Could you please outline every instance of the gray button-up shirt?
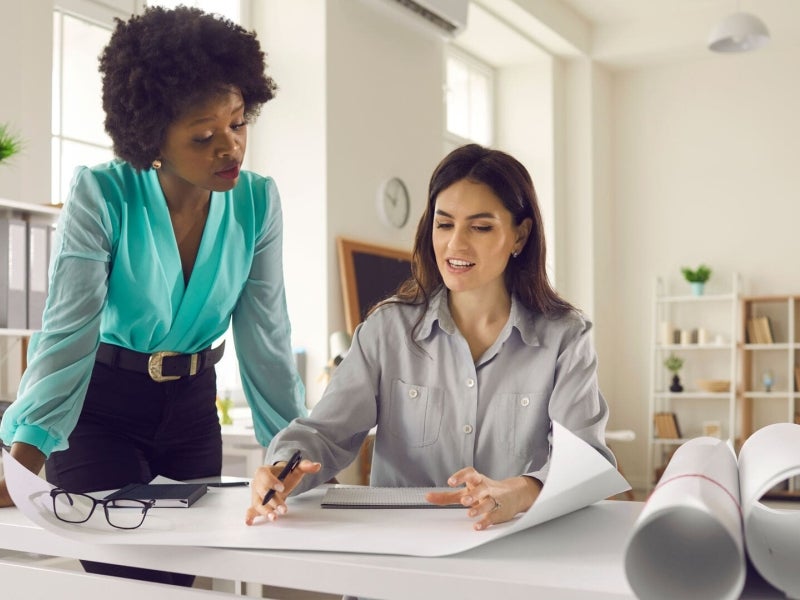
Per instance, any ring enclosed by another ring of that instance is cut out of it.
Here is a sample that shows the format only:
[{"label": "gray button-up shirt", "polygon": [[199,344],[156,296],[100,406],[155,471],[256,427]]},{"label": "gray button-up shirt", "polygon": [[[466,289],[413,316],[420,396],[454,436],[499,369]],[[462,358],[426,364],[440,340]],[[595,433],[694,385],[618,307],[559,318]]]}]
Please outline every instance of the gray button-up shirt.
[{"label": "gray button-up shirt", "polygon": [[391,303],[379,309],[357,327],[350,350],[333,375],[321,399],[308,418],[297,418],[273,439],[266,454],[266,464],[288,459],[296,448],[302,450],[304,457],[323,463],[320,474],[305,477],[295,492],[304,491],[331,478],[353,461],[370,429],[377,425],[370,483],[377,486],[445,486],[449,475],[468,465],[492,479],[503,479],[526,474],[545,482],[550,455],[551,421],[558,421],[616,465],[614,457],[603,439],[609,409],[597,385],[597,360],[590,336],[591,323],[575,312],[554,321],[532,313],[513,296],[509,318],[494,344],[475,362],[467,343],[455,325],[448,306],[446,289],[435,294],[413,340],[410,334],[422,307]]}]

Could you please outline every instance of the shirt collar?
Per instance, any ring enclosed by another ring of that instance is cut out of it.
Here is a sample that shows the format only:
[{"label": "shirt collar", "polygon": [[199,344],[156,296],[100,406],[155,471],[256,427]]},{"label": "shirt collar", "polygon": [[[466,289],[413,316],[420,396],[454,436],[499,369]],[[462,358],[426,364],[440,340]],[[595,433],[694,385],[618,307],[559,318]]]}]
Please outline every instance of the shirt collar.
[{"label": "shirt collar", "polygon": [[[415,341],[419,342],[429,337],[433,329],[434,324],[438,322],[439,328],[444,332],[451,335],[456,333],[457,329],[449,309],[447,289],[442,285],[431,297],[428,308],[415,337]],[[509,320],[499,337],[504,340],[508,338],[513,327],[517,329],[523,342],[530,346],[539,346],[540,342],[536,333],[534,313],[525,307],[513,293],[512,293]]]}]

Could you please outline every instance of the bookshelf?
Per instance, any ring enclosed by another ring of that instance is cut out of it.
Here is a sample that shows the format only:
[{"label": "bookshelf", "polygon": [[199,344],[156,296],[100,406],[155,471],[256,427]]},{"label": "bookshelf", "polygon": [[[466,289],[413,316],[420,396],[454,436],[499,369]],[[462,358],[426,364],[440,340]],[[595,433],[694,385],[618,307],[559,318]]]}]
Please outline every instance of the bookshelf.
[{"label": "bookshelf", "polygon": [[[742,442],[756,430],[775,422],[800,422],[800,295],[767,295],[761,296],[742,296],[741,301],[741,322],[740,326],[741,372],[740,394],[741,414],[741,438]],[[788,482],[783,491],[793,496],[800,495],[800,482],[796,477]],[[772,495],[781,495],[779,489]]]},{"label": "bookshelf", "polygon": [[[0,327],[0,401],[7,402],[13,400],[20,375],[26,366],[27,342],[34,330],[28,327],[27,316],[25,326]],[[0,219],[11,219],[23,222],[29,226],[54,226],[61,211],[60,206],[28,203],[0,198]],[[22,293],[23,297],[22,303],[27,305],[27,286],[31,285],[27,277],[27,265],[26,263],[25,289]],[[26,262],[30,260],[28,244],[26,239],[25,258]],[[45,253],[45,258],[49,257],[49,249]]]},{"label": "bookshelf", "polygon": [[[720,277],[712,278],[703,295],[692,295],[688,284],[683,280],[671,286],[664,278],[656,278],[653,306],[648,428],[648,475],[654,485],[676,448],[687,440],[701,435],[710,435],[733,441],[736,429],[737,335],[739,325],[740,285],[739,274],[733,273],[727,281]],[[679,373],[681,390],[675,391],[673,374],[663,365],[669,356],[675,356],[683,361]]]}]

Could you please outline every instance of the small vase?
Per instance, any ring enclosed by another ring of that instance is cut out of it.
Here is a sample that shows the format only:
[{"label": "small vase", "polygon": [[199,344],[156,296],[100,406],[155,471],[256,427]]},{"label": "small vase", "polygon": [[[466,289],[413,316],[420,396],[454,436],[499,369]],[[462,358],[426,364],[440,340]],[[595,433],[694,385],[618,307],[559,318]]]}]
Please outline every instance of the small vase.
[{"label": "small vase", "polygon": [[691,286],[692,294],[695,296],[702,296],[704,292],[704,282],[690,282]]},{"label": "small vase", "polygon": [[683,388],[680,382],[680,381],[678,374],[674,375],[672,379],[672,383],[669,389],[670,389],[671,392],[682,392]]}]

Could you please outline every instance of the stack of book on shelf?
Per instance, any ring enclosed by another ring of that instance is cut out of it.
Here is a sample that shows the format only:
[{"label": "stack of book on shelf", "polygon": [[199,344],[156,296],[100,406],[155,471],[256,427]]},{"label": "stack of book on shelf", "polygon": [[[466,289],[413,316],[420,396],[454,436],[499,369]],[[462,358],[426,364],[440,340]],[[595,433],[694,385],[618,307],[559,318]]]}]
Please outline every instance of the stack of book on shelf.
[{"label": "stack of book on shelf", "polygon": [[680,431],[675,413],[669,412],[659,412],[654,415],[654,419],[655,433],[657,438],[670,439],[677,439],[681,438]]},{"label": "stack of book on shelf", "polygon": [[796,365],[794,370],[795,380],[795,391],[800,391],[800,365]]},{"label": "stack of book on shelf", "polygon": [[763,316],[752,317],[747,320],[747,333],[748,343],[755,344],[770,344],[774,342],[771,325],[769,317]]}]

